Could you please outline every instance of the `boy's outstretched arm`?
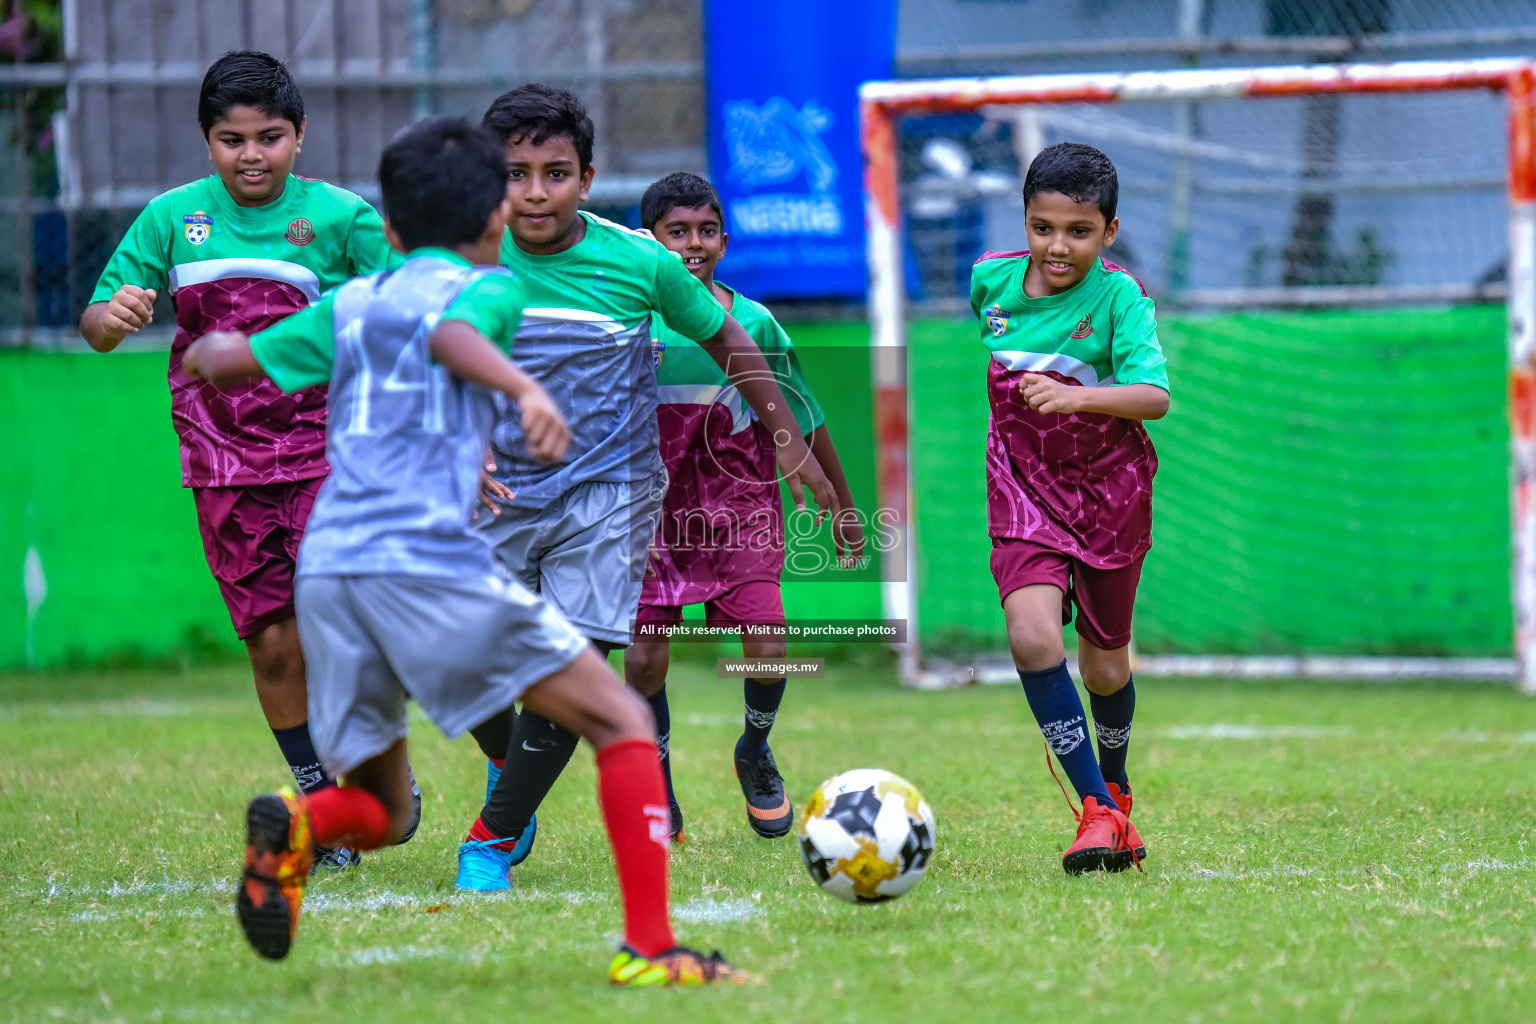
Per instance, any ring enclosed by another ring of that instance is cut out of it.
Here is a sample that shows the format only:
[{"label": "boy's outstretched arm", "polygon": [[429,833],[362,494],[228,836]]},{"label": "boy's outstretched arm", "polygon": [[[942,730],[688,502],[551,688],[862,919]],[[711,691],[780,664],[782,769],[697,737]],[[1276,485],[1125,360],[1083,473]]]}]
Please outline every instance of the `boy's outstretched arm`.
[{"label": "boy's outstretched arm", "polygon": [[206,379],[220,385],[232,383],[254,376],[263,376],[267,373],[254,356],[248,335],[237,332],[212,332],[199,338],[190,345],[183,356],[183,369],[190,377]]},{"label": "boy's outstretched arm", "polygon": [[838,494],[800,433],[799,425],[773,374],[756,343],[734,318],[727,314],[719,331],[712,337],[701,342],[703,348],[728,376],[749,405],[776,440],[779,465],[798,509],[806,507],[802,487],[808,488],[822,513],[830,512],[836,519],[842,507]]},{"label": "boy's outstretched arm", "polygon": [[1022,395],[1033,410],[1048,413],[1088,412],[1104,414],[1139,420],[1161,419],[1169,410],[1169,392],[1155,385],[1138,383],[1105,387],[1089,387],[1065,384],[1053,378],[1038,374],[1024,373],[1018,386]]},{"label": "boy's outstretched arm", "polygon": [[834,549],[845,567],[856,567],[864,549],[864,536],[853,498],[836,450],[826,426],[822,423],[806,438],[811,451],[829,479],[839,500],[841,510],[833,525]]},{"label": "boy's outstretched arm", "polygon": [[474,326],[464,320],[444,319],[435,329],[428,343],[432,358],[461,379],[500,391],[517,401],[522,414],[521,428],[527,440],[530,454],[545,462],[557,461],[564,456],[570,438],[566,421],[545,390],[530,376],[520,369]]}]

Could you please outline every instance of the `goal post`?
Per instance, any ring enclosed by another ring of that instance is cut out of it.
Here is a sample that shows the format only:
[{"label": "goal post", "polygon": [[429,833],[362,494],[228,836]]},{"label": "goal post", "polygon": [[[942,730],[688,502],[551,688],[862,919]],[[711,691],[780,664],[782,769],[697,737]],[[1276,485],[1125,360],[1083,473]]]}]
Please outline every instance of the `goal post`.
[{"label": "goal post", "polygon": [[[913,492],[923,488],[909,444],[914,419],[908,377],[908,250],[900,131],[904,119],[1005,112],[1013,115],[1014,147],[1023,161],[1033,113],[1047,118],[1054,109],[1097,110],[1103,105],[1199,102],[1481,92],[1502,95],[1507,111],[1507,162],[1502,174],[1507,195],[1507,288],[1483,282],[1406,286],[1395,292],[1366,273],[1337,272],[1335,282],[1318,288],[1287,280],[1286,287],[1222,293],[1192,289],[1181,296],[1243,308],[1244,296],[1280,307],[1352,306],[1384,301],[1433,304],[1502,297],[1507,307],[1507,403],[1509,434],[1510,600],[1513,612],[1513,658],[1310,656],[1305,652],[1220,652],[1221,658],[1203,659],[1185,652],[1162,659],[1161,666],[1181,674],[1207,672],[1244,675],[1426,675],[1513,678],[1526,693],[1536,693],[1536,363],[1536,66],[1525,58],[884,81],[866,82],[860,89],[861,143],[864,155],[870,321],[880,500],[895,524],[896,542],[883,551],[885,615],[908,620],[908,642],[898,648],[904,682],[918,684],[942,682],[925,665],[919,628],[918,506]],[[1185,116],[1179,134],[1143,134],[1171,160],[1169,221],[1187,216],[1189,162],[1220,147],[1192,136]],[[1189,250],[1176,222],[1170,229],[1172,259],[1166,281],[1170,290],[1185,287],[1177,254]],[[1216,156],[1261,169],[1263,154],[1226,146]],[[1264,181],[1232,185],[1234,193],[1263,194]],[[1130,123],[1115,128],[1133,138],[1139,129]],[[1305,182],[1315,167],[1291,171]],[[946,311],[964,308],[953,295]],[[1137,666],[1154,667],[1154,659],[1140,658]],[[1122,172],[1122,210],[1128,177]]]}]

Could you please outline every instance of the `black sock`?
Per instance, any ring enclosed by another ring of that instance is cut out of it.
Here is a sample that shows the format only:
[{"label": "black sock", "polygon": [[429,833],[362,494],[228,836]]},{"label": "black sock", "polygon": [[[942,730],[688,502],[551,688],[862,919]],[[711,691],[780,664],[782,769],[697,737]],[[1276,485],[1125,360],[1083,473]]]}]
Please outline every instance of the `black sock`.
[{"label": "black sock", "polygon": [[1090,692],[1090,707],[1096,731],[1099,764],[1106,782],[1116,783],[1124,792],[1129,790],[1126,768],[1128,745],[1135,705],[1134,679],[1130,679],[1123,688],[1111,695],[1103,696]]},{"label": "black sock", "polygon": [[579,741],[574,734],[546,718],[525,708],[518,716],[512,730],[501,775],[481,814],[482,823],[496,836],[506,838],[520,837],[532,816],[572,756]]},{"label": "black sock", "polygon": [[283,729],[272,729],[273,734],[301,790],[307,794],[334,784],[334,780],[326,773],[315,749],[306,723]]},{"label": "black sock", "polygon": [[744,732],[737,746],[738,754],[761,754],[766,749],[768,736],[773,726],[777,712],[785,690],[785,679],[779,679],[766,683],[750,678],[745,678],[743,687],[745,708]]},{"label": "black sock", "polygon": [[673,786],[670,759],[670,711],[665,684],[658,692],[647,698],[656,723],[656,742],[669,802],[674,804],[677,802]]},{"label": "black sock", "polygon": [[506,757],[517,715],[514,706],[510,706],[504,711],[493,715],[485,721],[469,730],[484,755],[490,760],[501,761]]}]

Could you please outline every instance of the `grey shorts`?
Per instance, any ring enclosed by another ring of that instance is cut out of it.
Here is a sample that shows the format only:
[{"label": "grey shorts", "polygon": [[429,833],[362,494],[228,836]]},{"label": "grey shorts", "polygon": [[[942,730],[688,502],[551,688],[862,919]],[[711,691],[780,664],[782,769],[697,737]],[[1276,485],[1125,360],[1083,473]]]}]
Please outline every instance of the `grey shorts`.
[{"label": "grey shorts", "polygon": [[405,701],[409,695],[450,739],[512,705],[532,685],[572,663],[588,645],[548,604],[519,584],[495,576],[460,578],[386,574],[347,576],[302,576],[297,581],[295,598],[297,622],[306,661],[310,734],[321,759],[331,775],[341,775],[384,751],[408,733]]},{"label": "grey shorts", "polygon": [[525,586],[541,595],[582,634],[593,639],[620,645],[629,645],[648,557],[666,490],[665,472],[649,480],[624,483],[589,481],[576,485],[541,510],[501,504],[499,516],[481,515],[477,523],[495,549],[497,561]]}]

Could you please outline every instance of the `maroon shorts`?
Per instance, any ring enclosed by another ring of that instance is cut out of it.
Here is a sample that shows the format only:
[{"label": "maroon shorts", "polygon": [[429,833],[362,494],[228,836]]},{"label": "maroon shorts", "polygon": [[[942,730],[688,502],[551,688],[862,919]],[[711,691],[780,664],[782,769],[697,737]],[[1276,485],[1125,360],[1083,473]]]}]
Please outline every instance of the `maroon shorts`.
[{"label": "maroon shorts", "polygon": [[[783,626],[785,622],[780,585],[776,582],[761,580],[741,583],[715,599],[704,602],[706,611],[706,625],[711,628],[730,628],[750,624]],[[683,621],[683,606],[651,605],[641,603],[636,614],[637,633],[644,626],[656,627],[677,625]]]},{"label": "maroon shorts", "polygon": [[294,582],[296,562],[304,528],[324,477],[301,481],[254,486],[193,488],[193,492],[207,561],[221,591],[237,635],[244,640],[272,624],[294,616]]},{"label": "maroon shorts", "polygon": [[1062,590],[1062,625],[1073,622],[1073,605],[1077,608],[1075,626],[1078,634],[1094,646],[1107,650],[1119,649],[1130,643],[1133,607],[1144,556],[1140,556],[1129,566],[1113,570],[1097,569],[1055,549],[1024,540],[994,538],[990,564],[1002,598],[1024,586],[1038,584],[1054,585]]}]

